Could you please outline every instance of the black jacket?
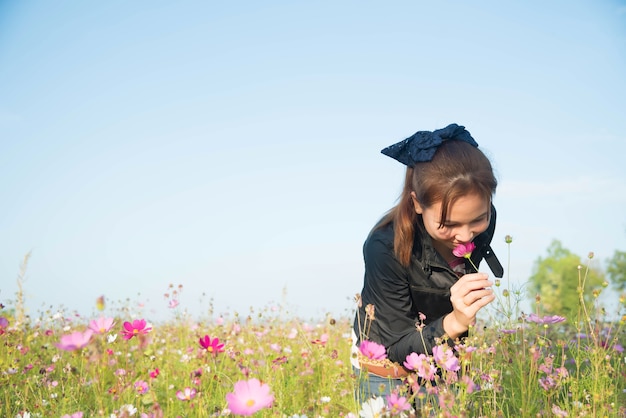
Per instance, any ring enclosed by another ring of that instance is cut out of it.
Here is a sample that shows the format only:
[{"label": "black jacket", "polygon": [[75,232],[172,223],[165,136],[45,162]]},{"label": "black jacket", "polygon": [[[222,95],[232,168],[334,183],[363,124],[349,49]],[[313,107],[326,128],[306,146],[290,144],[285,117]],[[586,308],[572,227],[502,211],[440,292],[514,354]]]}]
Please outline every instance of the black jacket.
[{"label": "black jacket", "polygon": [[[379,228],[374,229],[365,242],[363,249],[365,265],[364,285],[361,294],[361,306],[357,313],[354,324],[354,330],[359,344],[362,334],[367,339],[384,345],[387,349],[387,354],[390,359],[401,364],[410,353],[430,353],[436,338],[444,337],[443,317],[452,311],[452,305],[450,301],[450,288],[459,278],[433,247],[431,238],[422,227],[416,230],[411,265],[407,268],[401,265],[394,255],[393,246],[394,231],[392,223]],[[472,254],[472,260],[477,267],[483,258],[490,257],[490,267],[497,278],[502,276],[502,268],[489,247],[495,229],[496,213],[492,205],[492,214],[489,228],[474,239],[476,247]],[[365,308],[369,304],[374,305],[374,321],[366,321]],[[416,330],[420,313],[425,315],[424,326],[421,333]],[[467,271],[472,266],[467,262]]]}]

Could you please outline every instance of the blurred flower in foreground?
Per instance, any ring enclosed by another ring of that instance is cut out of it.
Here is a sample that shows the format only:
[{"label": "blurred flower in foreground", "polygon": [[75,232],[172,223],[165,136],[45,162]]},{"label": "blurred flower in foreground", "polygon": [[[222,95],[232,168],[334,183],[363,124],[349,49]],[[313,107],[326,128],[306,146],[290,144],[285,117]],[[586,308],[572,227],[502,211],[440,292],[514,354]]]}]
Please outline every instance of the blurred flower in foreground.
[{"label": "blurred flower in foreground", "polygon": [[394,392],[386,397],[387,403],[387,408],[392,415],[397,415],[403,412],[411,409],[411,404],[407,401],[406,397],[400,396]]},{"label": "blurred flower in foreground", "polygon": [[234,414],[249,416],[262,409],[271,407],[275,397],[270,392],[270,387],[266,384],[261,383],[258,379],[251,379],[238,381],[234,386],[234,392],[229,393],[225,396],[228,404],[228,409]]},{"label": "blurred flower in foreground", "polygon": [[205,349],[214,356],[221,352],[224,352],[224,344],[220,342],[218,337],[211,339],[209,335],[205,335],[205,336],[200,338],[199,341],[200,346]]},{"label": "blurred flower in foreground", "polygon": [[359,413],[359,416],[365,418],[374,418],[381,417],[383,410],[385,407],[385,400],[381,397],[373,397],[368,400],[361,405],[362,409]]},{"label": "blurred flower in foreground", "polygon": [[103,334],[109,331],[113,327],[114,323],[114,319],[110,318],[100,317],[99,319],[90,321],[89,325],[89,329],[90,329],[95,333],[99,334]]},{"label": "blurred flower in foreground", "polygon": [[365,340],[360,343],[359,347],[359,351],[366,357],[370,359],[377,360],[383,360],[387,357],[386,350],[384,346],[378,343],[371,341]]},{"label": "blurred flower in foreground", "polygon": [[135,336],[142,334],[146,334],[152,330],[152,327],[147,327],[146,320],[140,319],[142,320],[133,320],[133,322],[124,322],[123,327],[124,328],[121,333],[124,339],[129,340]]},{"label": "blurred flower in foreground", "polygon": [[71,414],[66,414],[61,417],[62,418],[83,418],[83,412],[81,411],[77,412],[76,412],[70,415]]},{"label": "blurred flower in foreground", "polygon": [[564,322],[566,318],[558,315],[540,317],[532,312],[526,319],[530,322],[532,322],[540,324],[553,324],[557,323]]},{"label": "blurred flower in foreground", "polygon": [[55,345],[59,348],[68,351],[73,351],[85,347],[89,342],[93,334],[92,330],[89,329],[84,332],[77,331],[70,334],[62,335],[60,342]]},{"label": "blurred flower in foreground", "polygon": [[179,390],[178,392],[177,390],[176,396],[178,399],[183,401],[187,401],[191,400],[196,397],[197,393],[196,389],[188,387],[186,387],[183,391]]}]

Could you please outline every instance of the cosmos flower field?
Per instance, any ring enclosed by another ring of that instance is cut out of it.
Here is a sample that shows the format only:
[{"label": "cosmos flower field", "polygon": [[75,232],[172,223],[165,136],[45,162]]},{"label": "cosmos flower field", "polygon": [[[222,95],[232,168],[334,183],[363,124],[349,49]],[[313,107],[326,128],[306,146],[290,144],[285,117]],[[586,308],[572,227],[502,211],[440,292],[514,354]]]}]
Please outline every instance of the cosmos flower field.
[{"label": "cosmos flower field", "polygon": [[[357,402],[354,395],[357,379],[351,366],[351,315],[307,320],[286,317],[279,307],[215,314],[203,319],[187,316],[173,293],[163,307],[177,313],[170,320],[155,324],[132,308],[106,306],[102,298],[92,316],[88,318],[54,309],[26,319],[17,304],[9,302],[0,312],[0,417],[206,417],[229,416],[290,417],[386,417],[390,416],[493,417],[626,417],[625,300],[620,298],[618,312],[608,314],[599,308],[590,312],[583,309],[577,319],[543,314],[540,302],[532,314],[521,313],[516,309],[515,292],[497,288],[498,298],[489,314],[481,318],[463,344],[440,343],[430,356],[411,354],[403,364],[410,371],[406,385],[390,396]],[[373,360],[385,358],[385,350],[366,340],[359,351]]]}]

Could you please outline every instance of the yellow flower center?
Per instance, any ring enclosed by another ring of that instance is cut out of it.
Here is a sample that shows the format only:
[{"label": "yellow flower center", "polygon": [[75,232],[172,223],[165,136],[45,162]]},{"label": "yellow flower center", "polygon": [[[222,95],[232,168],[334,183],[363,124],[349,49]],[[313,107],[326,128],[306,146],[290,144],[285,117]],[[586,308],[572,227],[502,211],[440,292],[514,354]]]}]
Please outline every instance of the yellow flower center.
[{"label": "yellow flower center", "polygon": [[251,407],[255,404],[255,400],[251,399],[247,401],[246,404],[247,407]]}]

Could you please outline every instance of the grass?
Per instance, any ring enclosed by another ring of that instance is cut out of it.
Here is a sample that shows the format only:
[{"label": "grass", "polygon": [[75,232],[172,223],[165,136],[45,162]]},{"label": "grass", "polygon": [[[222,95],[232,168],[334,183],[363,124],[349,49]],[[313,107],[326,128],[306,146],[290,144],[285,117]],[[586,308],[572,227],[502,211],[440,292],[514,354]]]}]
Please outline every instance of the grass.
[{"label": "grass", "polygon": [[[231,416],[226,398],[238,381],[256,379],[268,386],[274,399],[271,407],[259,409],[255,417],[345,417],[368,416],[408,416],[409,411],[377,406],[377,415],[358,404],[353,395],[357,381],[350,366],[351,317],[333,318],[329,316],[313,321],[283,317],[282,311],[270,308],[245,314],[225,313],[212,318],[194,319],[175,306],[171,320],[152,325],[152,331],[125,340],[120,333],[124,323],[143,318],[123,306],[109,306],[89,319],[61,311],[41,312],[37,318],[28,318],[24,313],[22,291],[0,314],[7,321],[0,328],[0,387],[0,416],[13,418],[78,416],[89,417],[196,417]],[[439,363],[439,385],[418,383],[430,390],[439,405],[430,412],[436,417],[527,417],[546,416],[593,417],[626,417],[626,358],[623,352],[626,319],[624,297],[620,301],[618,311],[608,316],[599,305],[589,312],[582,302],[578,318],[558,318],[541,315],[541,302],[537,303],[535,317],[520,314],[517,309],[520,293],[496,287],[498,298],[490,312],[473,328],[465,345],[456,347],[461,370],[452,372]],[[89,322],[101,315],[114,318],[115,324],[108,332],[94,334],[84,347],[69,351],[58,348],[62,336],[87,329]],[[223,344],[223,351],[203,348],[198,340],[207,335]],[[585,293],[583,268],[579,285],[580,298]],[[194,395],[182,400],[176,395],[186,390]],[[409,391],[397,394],[411,401]]]}]

